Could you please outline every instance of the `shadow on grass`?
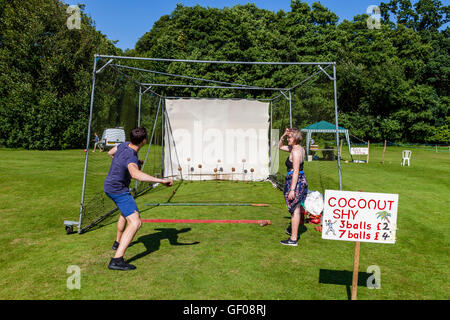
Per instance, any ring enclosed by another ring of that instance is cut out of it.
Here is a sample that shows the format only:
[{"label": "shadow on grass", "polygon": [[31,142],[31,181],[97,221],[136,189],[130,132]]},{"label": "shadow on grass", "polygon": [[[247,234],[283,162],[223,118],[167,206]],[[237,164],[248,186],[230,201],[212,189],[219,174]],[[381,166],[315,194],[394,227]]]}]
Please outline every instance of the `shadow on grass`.
[{"label": "shadow on grass", "polygon": [[195,245],[201,242],[196,241],[191,243],[178,243],[178,234],[188,232],[192,229],[190,228],[185,228],[178,230],[174,228],[158,228],[156,233],[148,234],[140,237],[136,240],[131,243],[130,246],[134,245],[138,243],[143,243],[146,249],[145,251],[136,255],[127,261],[129,263],[139,259],[158,250],[159,250],[161,241],[168,238],[170,244],[176,246]]},{"label": "shadow on grass", "polygon": [[[308,229],[305,224],[307,223],[305,221],[304,223],[300,223],[299,226],[298,231],[298,235],[300,238],[302,234],[308,231]],[[287,229],[291,230],[291,224],[290,222],[287,228]],[[290,220],[291,218],[292,217],[288,216],[283,217]]]},{"label": "shadow on grass", "polygon": [[[174,197],[178,198],[174,203],[187,203],[185,204],[202,202],[214,204],[223,203],[234,203],[233,198],[227,201],[222,198],[216,199],[207,198],[209,200],[203,200],[202,197],[205,193],[205,191],[198,192],[182,193],[178,193],[179,188],[183,182],[189,185],[189,183],[194,183],[196,184],[203,183],[206,190],[215,192],[219,192],[221,196],[226,192],[231,191],[238,192],[242,192],[249,189],[249,185],[241,180],[239,184],[231,181],[216,181],[215,183],[211,181],[196,181],[194,182],[186,180],[183,180],[177,187],[171,195],[167,201],[158,201],[158,203],[171,203]],[[158,205],[150,206],[152,205],[143,204],[149,208],[140,211],[141,213],[148,210],[158,207]],[[277,205],[281,202],[263,202],[266,204],[273,205]],[[250,186],[256,186],[255,182],[250,182]],[[221,187],[214,190],[214,185]],[[251,202],[241,202],[249,204],[255,203],[250,201]]]},{"label": "shadow on grass", "polygon": [[[111,199],[102,191],[90,196],[90,200],[85,202],[83,216],[83,226],[80,233],[84,233],[100,229],[106,226],[116,223],[120,213],[118,209]],[[132,190],[132,193],[135,199],[148,195],[152,195],[163,190],[168,191],[167,200],[162,200],[158,203],[171,203],[176,194],[183,199],[188,197],[188,200],[182,203],[186,203],[204,195],[204,191],[185,194],[179,194],[177,193],[182,185],[187,183],[187,180],[181,180],[173,185],[172,193],[169,189],[160,187],[156,190],[149,185],[145,186],[136,194]],[[217,185],[221,184],[223,186],[217,190],[221,195],[226,191],[230,191],[243,192],[244,190],[249,188],[248,184],[243,185],[244,182],[234,185],[227,181],[222,181],[220,182],[216,182]],[[139,210],[140,214],[160,206],[147,206],[144,204],[145,208]],[[215,203],[223,202],[223,199],[213,201],[210,199],[206,202]],[[205,188],[209,190],[211,189],[212,184],[205,184]],[[274,205],[278,205],[280,202],[267,202],[267,204]],[[256,185],[253,181],[254,187]],[[228,189],[228,183],[230,187]]]},{"label": "shadow on grass", "polygon": [[[85,207],[85,211],[83,219],[84,222],[87,216],[89,221],[82,229],[82,233],[84,233],[100,229],[104,227],[112,224],[117,222],[118,215],[120,215],[120,212],[118,208],[110,198],[102,191],[96,194],[86,203]],[[152,188],[146,188],[137,195],[133,195],[134,199],[135,199],[147,194],[151,194],[155,192]],[[172,194],[168,198],[167,202],[171,202],[170,201],[180,187],[182,182],[177,185]],[[139,211],[141,213],[147,210]]]},{"label": "shadow on grass", "polygon": [[[349,271],[342,270],[332,270],[320,269],[319,276],[319,283],[325,284],[344,285],[346,286],[348,300],[351,300],[351,291],[353,276],[353,272]],[[358,272],[358,286],[367,287],[367,282],[369,278],[373,274],[364,272]]]}]

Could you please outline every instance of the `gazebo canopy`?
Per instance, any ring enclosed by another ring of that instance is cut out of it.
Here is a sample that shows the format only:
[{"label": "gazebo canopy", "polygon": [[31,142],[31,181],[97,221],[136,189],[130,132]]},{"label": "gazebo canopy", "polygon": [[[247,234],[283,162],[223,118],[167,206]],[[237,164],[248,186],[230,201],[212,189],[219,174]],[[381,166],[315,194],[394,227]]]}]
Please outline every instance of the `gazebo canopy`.
[{"label": "gazebo canopy", "polygon": [[322,121],[315,123],[308,126],[300,130],[307,133],[306,146],[306,154],[309,155],[311,135],[313,133],[341,133],[345,134],[345,135],[349,149],[350,154],[351,154],[350,150],[351,146],[350,144],[349,133],[347,129],[338,126],[338,128],[336,131],[336,125],[330,123],[326,121]]},{"label": "gazebo canopy", "polygon": [[[335,133],[336,131],[336,126],[326,121],[321,121],[310,125],[305,128],[301,129],[302,132],[316,132],[329,133],[327,132]],[[348,132],[348,130],[339,126],[338,127],[338,131],[339,133],[343,133]]]}]

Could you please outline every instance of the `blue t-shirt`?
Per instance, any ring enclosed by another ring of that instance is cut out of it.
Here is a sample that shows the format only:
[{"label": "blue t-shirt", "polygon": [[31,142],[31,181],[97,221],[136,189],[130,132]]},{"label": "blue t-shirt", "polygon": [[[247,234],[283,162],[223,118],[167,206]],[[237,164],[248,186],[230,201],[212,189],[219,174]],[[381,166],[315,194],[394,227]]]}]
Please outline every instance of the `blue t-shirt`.
[{"label": "blue t-shirt", "polygon": [[112,161],[110,169],[106,178],[104,184],[103,188],[104,192],[114,194],[120,194],[125,192],[129,192],[129,187],[131,180],[131,176],[128,170],[128,164],[133,163],[139,165],[137,152],[129,147],[130,142],[124,142],[119,145]]}]

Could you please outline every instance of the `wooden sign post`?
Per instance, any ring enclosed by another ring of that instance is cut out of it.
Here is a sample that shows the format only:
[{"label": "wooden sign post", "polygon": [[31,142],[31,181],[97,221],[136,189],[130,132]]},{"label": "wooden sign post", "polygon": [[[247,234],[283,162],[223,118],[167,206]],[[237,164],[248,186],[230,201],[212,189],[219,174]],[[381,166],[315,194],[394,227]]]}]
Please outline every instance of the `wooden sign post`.
[{"label": "wooden sign post", "polygon": [[[359,268],[360,247],[360,242],[356,240],[355,245],[354,251],[353,268],[352,287],[351,296],[351,300],[357,300],[357,288],[358,284]],[[362,190],[358,190],[358,192],[363,192]]]},{"label": "wooden sign post", "polygon": [[398,194],[389,194],[345,191],[325,190],[322,235],[322,239],[333,240],[355,241],[353,265],[352,294],[352,300],[357,300],[357,295],[358,277],[360,250],[360,243],[365,242],[394,244],[396,240],[398,199]]}]

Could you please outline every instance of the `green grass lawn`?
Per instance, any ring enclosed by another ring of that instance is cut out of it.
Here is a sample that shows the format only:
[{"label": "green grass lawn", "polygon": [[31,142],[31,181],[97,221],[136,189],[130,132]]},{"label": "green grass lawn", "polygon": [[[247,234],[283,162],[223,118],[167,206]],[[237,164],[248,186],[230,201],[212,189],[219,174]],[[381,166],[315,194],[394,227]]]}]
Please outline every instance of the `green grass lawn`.
[{"label": "green grass lawn", "polygon": [[[171,202],[253,202],[271,204],[265,208],[241,207],[146,207],[145,203],[167,200],[174,188],[159,187],[137,200],[143,218],[230,219],[270,219],[273,224],[264,228],[251,224],[143,224],[125,257],[138,267],[132,272],[111,271],[106,267],[113,254],[111,246],[115,238],[117,216],[105,222],[101,227],[84,234],[65,235],[63,220],[78,220],[85,152],[81,150],[57,151],[32,151],[0,149],[0,219],[2,231],[0,235],[0,299],[312,299],[348,299],[351,285],[354,242],[322,240],[313,225],[305,224],[298,247],[284,247],[278,241],[288,238],[284,231],[290,220],[281,192],[268,183],[199,182],[176,184],[177,191]],[[361,243],[359,299],[450,299],[449,262],[450,153],[413,148],[411,167],[400,167],[402,148],[388,147],[385,164],[381,165],[382,147],[371,147],[370,164],[342,163],[343,189],[351,191],[362,190],[369,192],[399,193],[397,244],[392,244]],[[305,164],[305,171],[311,190],[339,189],[337,162],[314,161]],[[381,289],[366,288],[367,268],[372,265],[379,266],[381,273]],[[70,265],[81,267],[81,290],[69,290],[66,285]],[[94,157],[104,157],[108,161],[106,153],[95,153]]]}]

